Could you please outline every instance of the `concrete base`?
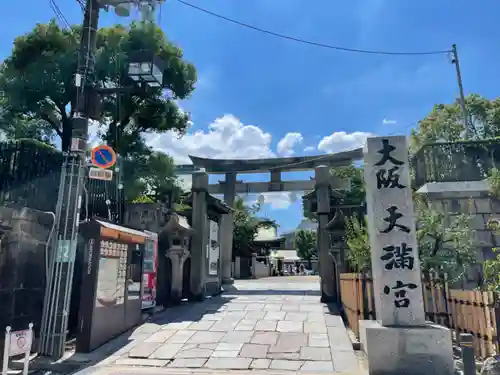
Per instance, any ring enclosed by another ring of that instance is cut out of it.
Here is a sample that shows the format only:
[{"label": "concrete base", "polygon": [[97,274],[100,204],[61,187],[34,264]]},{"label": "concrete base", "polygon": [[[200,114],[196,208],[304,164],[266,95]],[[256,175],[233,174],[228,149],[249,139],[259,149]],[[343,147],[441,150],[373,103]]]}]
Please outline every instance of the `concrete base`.
[{"label": "concrete base", "polygon": [[454,375],[454,365],[452,347],[452,338],[450,330],[444,327],[432,324],[427,324],[421,327],[385,327],[376,321],[360,320],[360,340],[362,348],[368,356],[369,375]]}]

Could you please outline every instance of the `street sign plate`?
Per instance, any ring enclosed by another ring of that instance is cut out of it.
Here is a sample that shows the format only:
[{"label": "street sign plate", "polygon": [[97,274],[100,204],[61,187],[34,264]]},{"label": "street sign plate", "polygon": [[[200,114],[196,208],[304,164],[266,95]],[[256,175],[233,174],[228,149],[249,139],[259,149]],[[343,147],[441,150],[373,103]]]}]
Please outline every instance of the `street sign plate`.
[{"label": "street sign plate", "polygon": [[31,328],[26,330],[22,330],[18,331],[10,332],[10,339],[9,356],[13,356],[25,353],[30,351],[33,337]]},{"label": "street sign plate", "polygon": [[113,171],[111,170],[92,167],[89,170],[89,178],[92,179],[107,181],[111,181],[113,177]]},{"label": "street sign plate", "polygon": [[101,145],[92,149],[91,156],[92,164],[97,167],[105,169],[112,167],[116,162],[116,154],[114,150],[109,146],[105,145]]}]

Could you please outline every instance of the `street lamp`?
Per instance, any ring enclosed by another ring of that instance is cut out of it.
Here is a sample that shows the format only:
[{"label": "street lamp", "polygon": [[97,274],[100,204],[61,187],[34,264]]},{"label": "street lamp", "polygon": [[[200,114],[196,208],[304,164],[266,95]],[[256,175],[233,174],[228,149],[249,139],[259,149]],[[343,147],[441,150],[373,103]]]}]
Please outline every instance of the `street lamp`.
[{"label": "street lamp", "polygon": [[104,96],[115,94],[139,93],[147,90],[147,88],[159,88],[164,87],[163,82],[163,77],[166,66],[163,60],[150,51],[142,50],[131,55],[127,70],[127,75],[133,82],[133,84],[124,86],[114,87],[88,87],[86,91],[85,105],[86,111],[90,119],[97,121],[101,119],[102,101]]},{"label": "street lamp", "polygon": [[157,56],[146,51],[139,51],[131,56],[128,68],[128,76],[141,86],[158,87],[163,87],[163,73],[165,69],[165,64],[163,60]]},{"label": "street lamp", "polygon": [[131,13],[131,7],[135,5],[140,9],[142,14],[143,14],[143,18],[147,19],[151,18],[155,5],[163,2],[164,0],[106,0],[98,0],[99,5],[107,9],[111,7],[114,8],[116,14],[121,17],[129,17]]}]

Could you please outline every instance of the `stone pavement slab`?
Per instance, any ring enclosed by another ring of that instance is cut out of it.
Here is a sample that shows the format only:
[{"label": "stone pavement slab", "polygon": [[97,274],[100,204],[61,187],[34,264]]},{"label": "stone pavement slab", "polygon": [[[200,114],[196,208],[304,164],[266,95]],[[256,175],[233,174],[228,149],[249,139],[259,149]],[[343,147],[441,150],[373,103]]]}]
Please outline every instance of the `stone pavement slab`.
[{"label": "stone pavement slab", "polygon": [[[117,366],[113,368],[107,367],[95,368],[87,369],[74,375],[295,375],[299,374],[310,375],[323,375],[327,373],[334,375],[369,375],[365,370],[347,372],[327,371],[321,369],[317,370],[307,370],[308,363],[305,363],[299,371],[263,369],[248,369],[244,370],[222,369],[210,369],[206,367],[201,367],[201,361],[199,361],[188,364],[188,367],[178,367],[174,365],[175,361],[165,367],[160,367],[156,368],[148,367]],[[182,365],[185,363],[177,362]]]},{"label": "stone pavement slab", "polygon": [[206,367],[213,369],[231,369],[235,370],[240,369],[248,369],[252,360],[249,358],[217,358],[211,357],[206,364]]},{"label": "stone pavement slab", "polygon": [[199,368],[203,366],[207,361],[207,359],[201,358],[177,358],[167,365],[170,368]]},{"label": "stone pavement slab", "polygon": [[155,323],[144,324],[134,332],[132,342],[112,356],[112,361],[107,361],[106,366],[137,366],[141,368],[145,366],[176,371],[185,370],[200,374],[204,371],[254,371],[253,374],[281,371],[287,373],[336,373],[340,371],[358,371],[359,365],[341,317],[329,312],[328,307],[320,302],[319,283],[301,282],[300,278],[288,283],[287,277],[279,277],[275,279],[236,281],[232,289],[225,294],[200,303],[182,307],[184,313],[173,315]]}]

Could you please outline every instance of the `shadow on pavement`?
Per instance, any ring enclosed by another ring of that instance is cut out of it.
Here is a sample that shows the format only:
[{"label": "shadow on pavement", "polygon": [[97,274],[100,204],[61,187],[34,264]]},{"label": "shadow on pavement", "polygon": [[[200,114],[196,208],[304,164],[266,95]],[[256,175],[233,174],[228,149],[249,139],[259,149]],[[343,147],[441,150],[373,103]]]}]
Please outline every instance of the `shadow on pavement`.
[{"label": "shadow on pavement", "polygon": [[[67,352],[61,360],[54,361],[46,357],[37,357],[30,362],[30,375],[40,375],[50,373],[50,375],[67,375],[82,371],[91,366],[105,364],[109,358],[114,359],[117,357],[126,355],[137,343],[143,342],[146,336],[150,336],[161,329],[161,326],[171,323],[188,322],[195,322],[201,320],[204,315],[214,313],[234,298],[228,296],[220,295],[215,297],[209,298],[202,302],[190,303],[184,303],[178,306],[168,308],[156,314],[152,314],[140,325],[118,336],[90,353],[83,353]],[[10,367],[14,370],[22,369],[22,363],[13,362]]]}]

